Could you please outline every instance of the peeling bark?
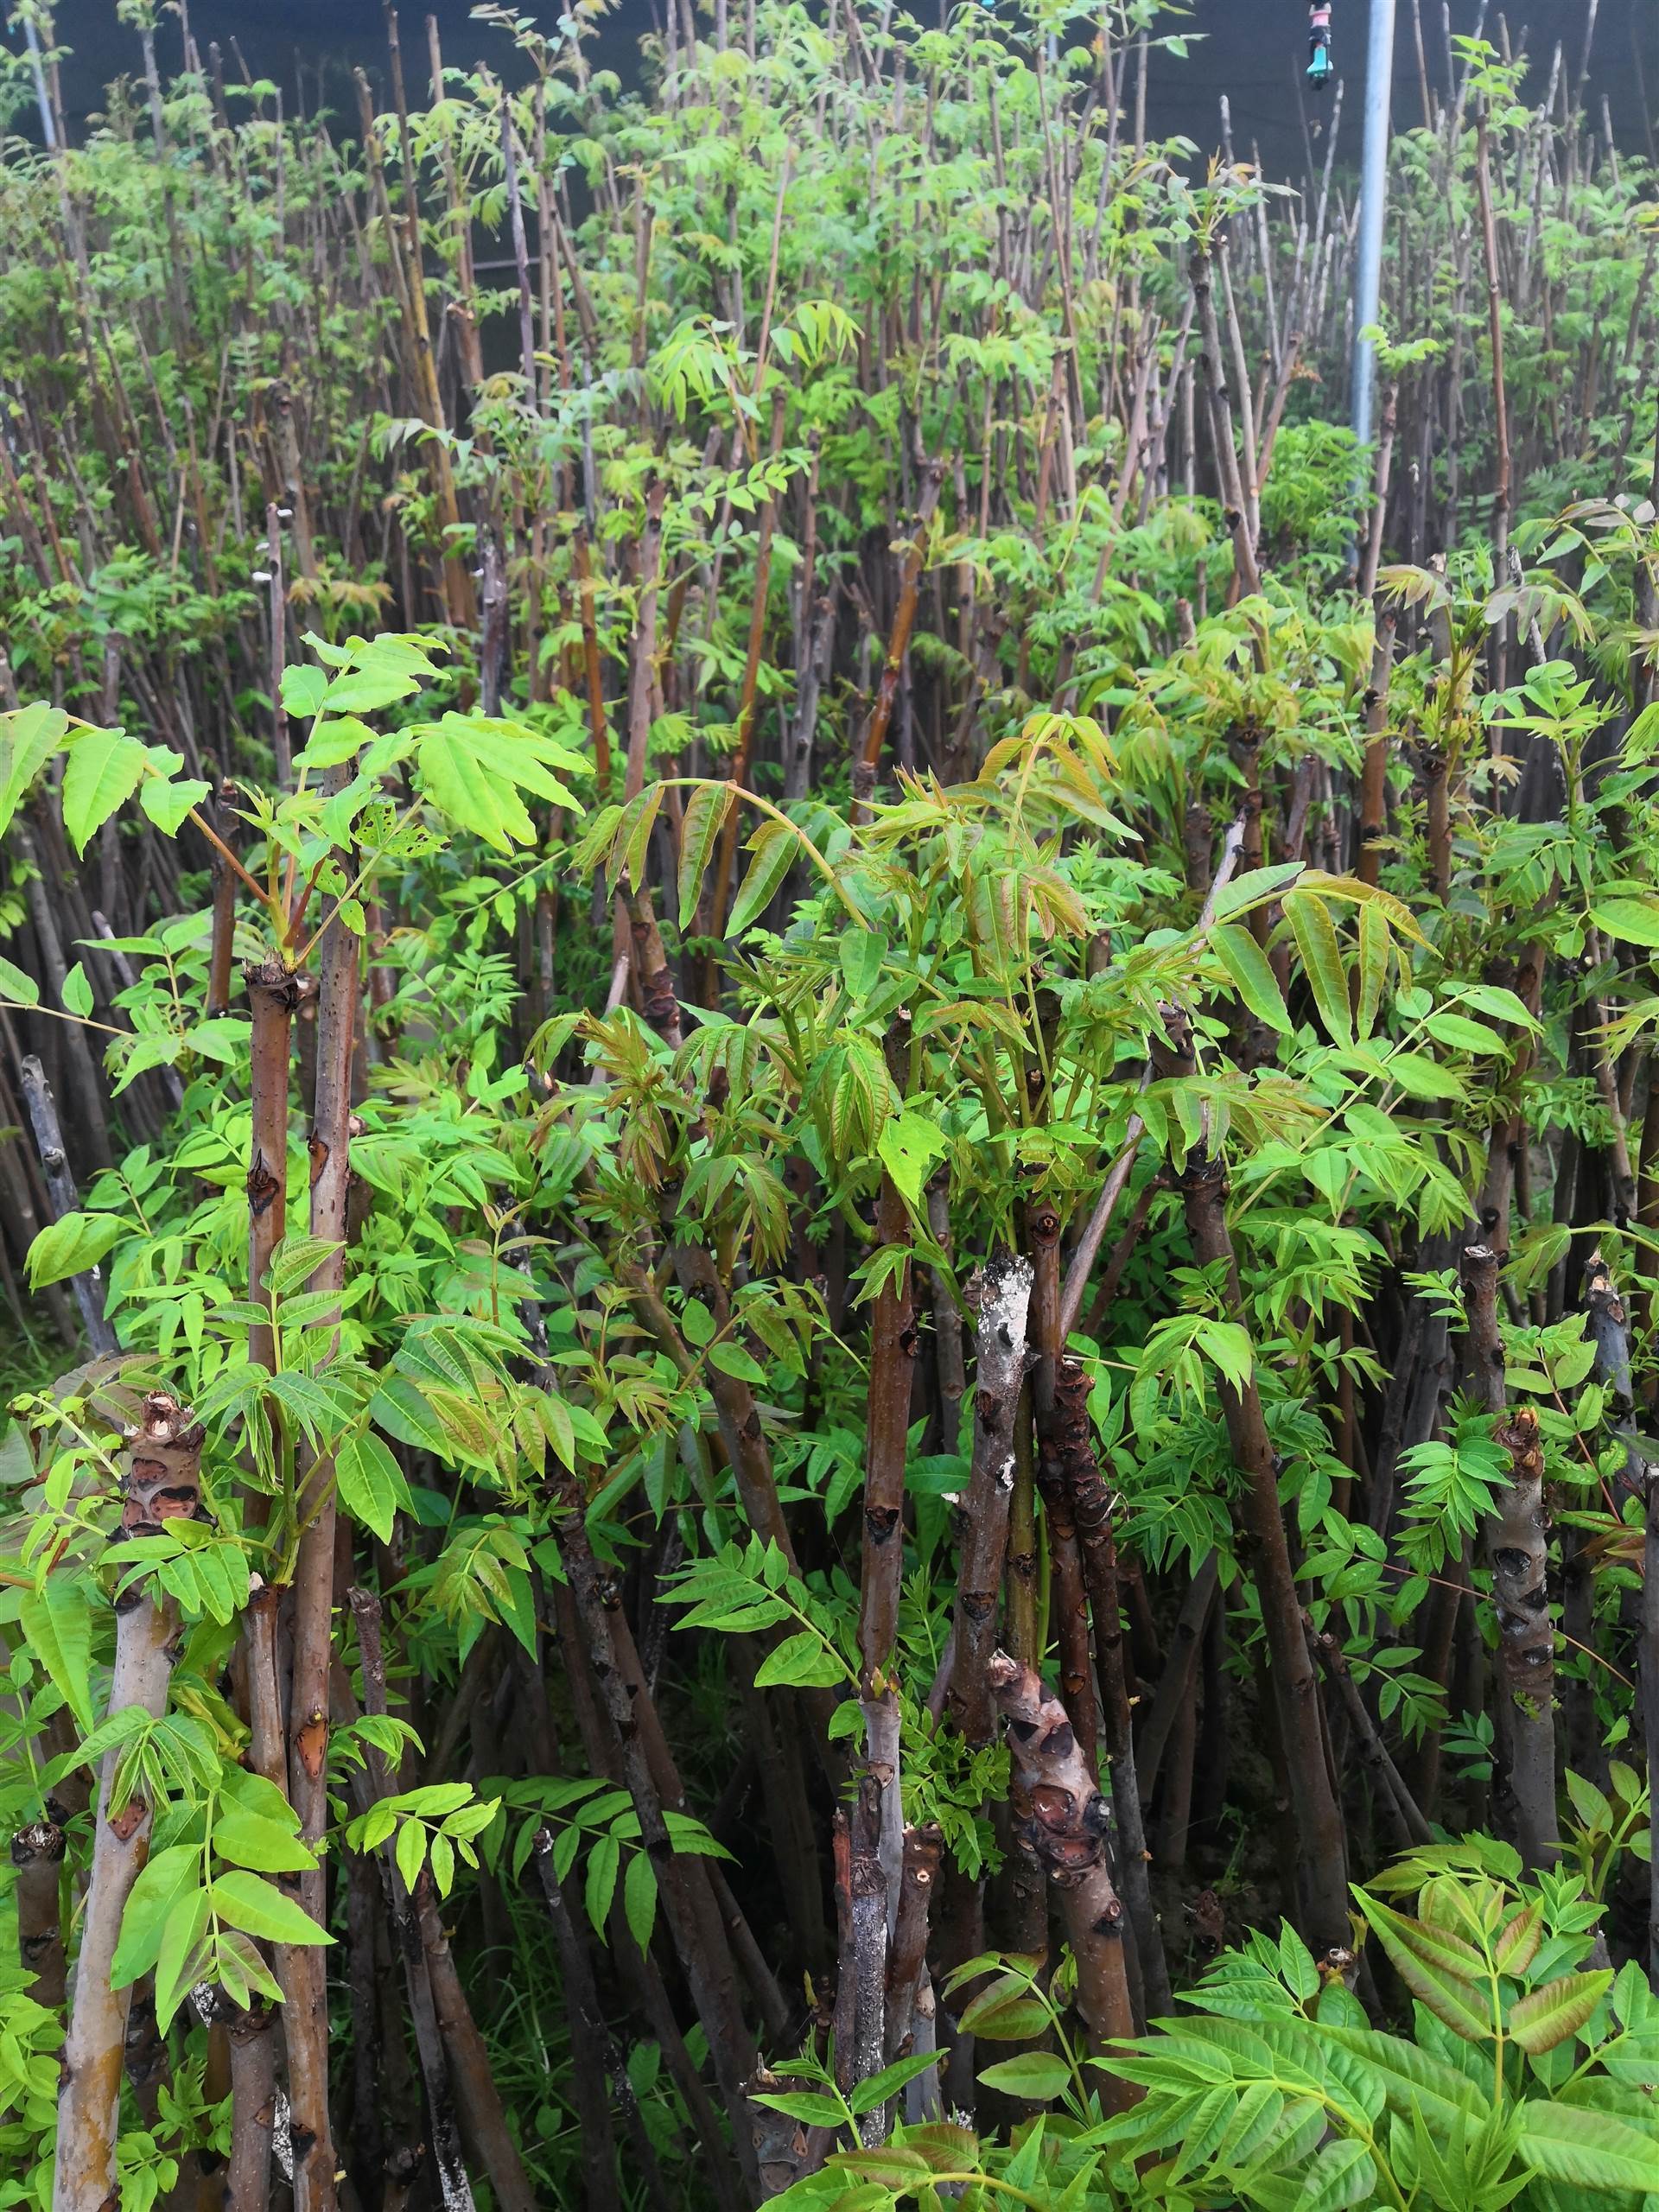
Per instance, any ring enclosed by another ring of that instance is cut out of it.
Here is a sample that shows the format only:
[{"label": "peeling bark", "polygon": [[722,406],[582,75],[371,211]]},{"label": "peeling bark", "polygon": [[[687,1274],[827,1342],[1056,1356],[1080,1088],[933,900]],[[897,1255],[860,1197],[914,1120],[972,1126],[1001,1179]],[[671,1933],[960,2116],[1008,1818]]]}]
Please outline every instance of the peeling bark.
[{"label": "peeling bark", "polygon": [[[988,1680],[1006,1726],[1014,1763],[1010,1796],[1022,1841],[1042,1866],[1058,1897],[1077,1967],[1077,2005],[1096,2056],[1135,2034],[1125,1943],[1127,1916],[1111,1880],[1106,1860],[1107,1808],[1086,1764],[1063,1706],[1045,1692],[1036,1674],[998,1650],[988,1660]],[[1131,2088],[1104,2075],[1102,2099],[1109,2111],[1122,2110],[1135,2097]]]},{"label": "peeling bark", "polygon": [[946,1706],[957,1729],[971,1745],[988,1743],[995,1732],[995,1712],[987,1669],[997,1639],[996,1613],[1007,1548],[1015,1467],[1014,1434],[1020,1390],[1033,1358],[1027,1334],[1033,1272],[1026,1259],[1002,1257],[991,1262],[969,1285],[969,1302],[976,1313],[974,1440],[969,1489],[964,1498],[955,1628],[955,1655]]},{"label": "peeling bark", "polygon": [[61,1872],[66,1846],[64,1830],[50,1818],[19,1828],[11,1838],[10,1854],[16,1876],[15,1891],[20,1963],[31,1981],[27,1993],[37,2003],[55,2012],[63,2005],[66,1990],[66,1955],[60,1914]]},{"label": "peeling bark", "polygon": [[1087,1410],[1088,1375],[1079,1362],[1067,1356],[1058,1361],[1052,1428],[1044,1452],[1055,1491],[1065,1500],[1076,1530],[1093,1628],[1111,1800],[1117,1824],[1122,1885],[1131,1922],[1148,2016],[1156,2017],[1169,2009],[1171,1993],[1161,1932],[1152,1903],[1143,1804],[1137,1774],[1125,1659],[1111,1495],[1100,1471]]},{"label": "peeling bark", "polygon": [[[105,1755],[101,1776],[93,1851],[77,1961],[74,2000],[62,2054],[54,2198],[54,2212],[102,2212],[116,2190],[114,2156],[130,1992],[111,1990],[111,1963],[128,1897],[148,1857],[152,1808],[140,1797],[116,1807],[112,1792],[122,1753],[116,1748]],[[130,1470],[124,1484],[120,1533],[125,1538],[160,1533],[168,1519],[200,1517],[200,1467],[204,1433],[190,1410],[163,1392],[146,1397],[139,1426],[129,1434]],[[158,1604],[140,1584],[118,1601],[116,1651],[109,1708],[111,1714],[137,1707],[157,1718],[164,1712],[173,1665],[175,1622],[170,1604]]]},{"label": "peeling bark", "polygon": [[223,2201],[226,2212],[264,2212],[270,2202],[270,2180],[276,2107],[276,2048],[273,2012],[257,1997],[247,2010],[232,2015],[229,2027],[232,2114],[230,2159]]},{"label": "peeling bark", "polygon": [[905,1829],[901,1882],[889,1953],[887,1974],[885,2063],[901,2056],[912,2032],[917,1996],[925,1969],[925,1955],[931,1906],[937,1890],[943,1851],[943,1834],[937,1823]]}]

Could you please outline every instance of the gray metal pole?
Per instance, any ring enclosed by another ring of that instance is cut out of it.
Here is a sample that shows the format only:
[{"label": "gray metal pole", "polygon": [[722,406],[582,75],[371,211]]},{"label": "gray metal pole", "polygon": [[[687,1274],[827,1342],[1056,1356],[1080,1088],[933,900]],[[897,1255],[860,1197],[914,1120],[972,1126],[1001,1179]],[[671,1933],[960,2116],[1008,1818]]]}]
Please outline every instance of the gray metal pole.
[{"label": "gray metal pole", "polygon": [[48,151],[56,149],[56,133],[45,79],[41,51],[35,24],[29,16],[23,17],[24,34],[30,59],[45,145]]},{"label": "gray metal pole", "polygon": [[1379,321],[1396,0],[1370,0],[1358,231],[1351,409],[1355,436],[1363,446],[1372,439],[1375,416],[1376,355],[1374,345],[1359,334]]}]

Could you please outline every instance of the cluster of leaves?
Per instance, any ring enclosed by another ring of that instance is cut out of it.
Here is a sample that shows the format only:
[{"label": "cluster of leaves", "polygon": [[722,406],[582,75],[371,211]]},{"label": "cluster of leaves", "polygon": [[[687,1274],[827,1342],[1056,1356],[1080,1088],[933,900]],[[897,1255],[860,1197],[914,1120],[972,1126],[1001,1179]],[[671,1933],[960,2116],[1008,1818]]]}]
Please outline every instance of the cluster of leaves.
[{"label": "cluster of leaves", "polygon": [[[1140,1226],[1069,1348],[1083,1363],[1124,1561],[1146,1570],[1160,1622],[1214,1556],[1225,1694],[1262,1678],[1262,1599],[1225,1420],[1258,1393],[1297,1560],[1298,1594],[1378,1720],[1479,1783],[1497,1734],[1426,1648],[1434,1594],[1471,1559],[1509,1469],[1492,1421],[1457,1400],[1400,1459],[1397,1510],[1369,1479],[1399,1310],[1459,1330],[1453,1243],[1511,1127],[1610,1157],[1658,1020],[1659,711],[1644,705],[1658,541],[1637,504],[1586,499],[1640,410],[1633,337],[1553,499],[1541,445],[1507,574],[1481,537],[1384,573],[1398,624],[1385,820],[1360,879],[1348,802],[1370,733],[1374,611],[1329,595],[1351,525],[1347,434],[1306,417],[1303,378],[1259,491],[1275,574],[1240,594],[1224,526],[1187,457],[1167,499],[1136,467],[1113,394],[1184,374],[1186,259],[1262,217],[1259,184],[1119,138],[1094,77],[1149,33],[1151,2],[1054,12],[1053,49],[964,11],[939,30],[865,22],[901,73],[838,69],[833,35],[794,8],[762,8],[758,54],[728,48],[694,97],[614,100],[581,55],[522,23],[534,83],[521,97],[480,75],[409,120],[416,250],[459,294],[472,215],[499,223],[503,122],[569,228],[569,333],[471,394],[465,429],[381,414],[391,296],[356,315],[313,283],[304,221],[370,155],[402,172],[404,126],[340,155],[323,133],[232,130],[184,82],[162,113],[190,158],[142,160],[122,93],[109,127],[53,164],[6,156],[19,238],[60,244],[60,194],[106,228],[85,381],[154,395],[153,461],[185,477],[173,421],[232,427],[309,343],[308,493],[323,523],[289,602],[315,622],[277,697],[295,738],[285,789],[268,772],[266,666],[251,664],[260,552],[221,512],[219,584],[111,538],[131,521],[115,456],[76,436],[73,376],[18,427],[47,426],[80,472],[18,497],[51,540],[92,551],[61,582],[0,577],[27,687],[68,702],[0,712],[0,828],[60,823],[73,854],[166,857],[184,909],[211,853],[240,903],[233,950],[305,969],[350,932],[371,969],[348,1157],[354,1179],[343,1290],[311,1287],[335,1242],[292,1234],[248,1277],[249,1023],[210,1006],[206,910],[100,940],[136,969],[111,993],[89,938],[60,982],[24,955],[15,898],[0,1001],[35,1028],[60,1019],[104,1039],[119,1139],[79,1205],[35,1237],[29,1288],[41,1297],[97,1269],[125,1389],[164,1382],[195,1406],[212,1518],[120,1541],[105,1376],[30,1394],[2,1457],[0,1808],[15,1827],[108,1756],[116,1813],[142,1796],[156,1831],[127,1909],[117,1976],[151,1977],[180,2061],[161,2130],[123,2138],[124,2203],[171,2188],[178,2152],[218,2137],[188,1993],[204,1981],[242,2007],[277,1993],[257,1945],[330,1941],[279,1885],[316,1864],[282,1792],[246,1770],[248,1730],[226,1681],[254,1574],[283,1586],[304,1534],[300,1476],[330,1467],[359,1569],[385,1594],[398,1711],[337,1730],[328,1853],[379,1854],[406,1890],[433,1886],[467,1938],[508,1931],[515,1969],[489,2024],[545,2103],[550,1941],[518,1892],[543,1829],[561,1882],[580,1872],[588,1932],[661,1955],[665,1916],[632,1799],[601,1777],[415,1765],[434,1705],[545,1662],[573,1504],[641,1643],[696,1793],[715,1796],[752,1699],[791,1727],[827,1707],[826,1770],[858,1737],[858,1496],[866,1473],[868,1319],[907,1283],[923,1306],[920,1359],[970,1313],[969,1272],[1048,1205],[1075,1236],[1113,1161],[1132,1159],[1124,1211]],[[1633,2144],[1655,2082],[1650,2001],[1590,1956],[1621,1866],[1640,1853],[1649,1801],[1633,1766],[1571,1778],[1567,1869],[1524,1884],[1496,1845],[1422,1855],[1359,1895],[1369,1962],[1414,2037],[1376,2029],[1289,1931],[1226,1958],[1198,1993],[1197,2020],[1115,2060],[1147,2092],[1103,2118],[1071,2012],[1074,1967],[988,1952],[940,1977],[964,2033],[1018,2047],[979,2078],[1052,2110],[1001,2144],[928,2113],[927,2053],[846,2087],[822,2040],[759,2101],[856,2147],[798,2188],[794,2200],[1564,2211],[1581,2194],[1658,2195],[1649,2140]],[[1565,1287],[1592,1227],[1590,1178],[1523,1197],[1503,1274],[1508,1389],[1536,1408],[1551,1491],[1593,1567],[1583,1663],[1563,1662],[1596,1740],[1630,1735],[1629,1412]],[[909,1823],[938,1822],[953,1878],[982,1883],[1005,1866],[1007,1756],[936,1719],[972,1394],[918,1392],[905,1465],[904,1575],[892,1686]],[[369,461],[404,562],[461,574],[509,524],[515,625],[499,710],[486,713],[486,654],[397,588],[394,630],[372,632],[392,587],[346,556]],[[1643,239],[1614,236],[1637,185],[1599,180],[1593,266],[1552,232],[1559,281],[1535,326],[1510,330],[1516,399],[1535,426],[1588,302],[1636,333]],[[921,602],[901,719],[907,768],[853,810],[836,804],[868,713],[918,456],[961,456],[918,542]],[[0,2027],[0,2148],[42,2206],[58,2023],[10,1985]],[[111,1599],[156,1592],[181,1639],[168,1710],[101,1720],[112,1645]],[[1480,372],[1484,302],[1426,283],[1419,343],[1388,349],[1389,373],[1438,406]],[[1398,154],[1401,239],[1452,224],[1465,266],[1474,150],[1456,131]],[[852,611],[807,736],[818,749],[810,793],[766,751],[802,701],[807,563]],[[62,305],[16,252],[0,273],[6,390],[39,390]],[[181,257],[190,342],[158,349],[118,309],[181,219],[197,251]],[[1632,1349],[1651,1367],[1652,1225],[1610,1205],[1600,1249],[1634,1294]],[[665,1036],[607,983],[658,924],[684,1002]],[[213,695],[231,789],[146,729],[149,703]],[[1219,1160],[1236,1267],[1194,1265],[1176,1184]],[[1226,1819],[1238,1833],[1213,1873],[1284,1891],[1269,1818],[1247,1787]],[[1467,54],[1490,128],[1529,160],[1535,128],[1488,53]],[[765,1456],[797,1559],[749,1523],[738,1444]],[[88,720],[92,657],[114,638],[127,653],[132,712]],[[166,1134],[137,1141],[148,1078],[178,1086]],[[625,675],[632,781],[600,757]],[[405,1786],[349,1814],[345,1788],[380,1762]],[[668,636],[642,645],[653,531]],[[297,1220],[308,1186],[296,1116],[283,1161]],[[665,1815],[687,1857],[715,1857],[711,1828]],[[1237,289],[1249,321],[1288,232]],[[366,271],[389,250],[378,212],[360,230]],[[654,2043],[636,2050],[632,2089],[661,2083]],[[766,1912],[775,1869],[741,1852]],[[449,521],[435,486],[444,466],[467,509]]]},{"label": "cluster of leaves", "polygon": [[[1640,2204],[1659,2183],[1649,2104],[1659,2070],[1659,2005],[1639,1967],[1587,1969],[1599,1913],[1581,1881],[1565,1873],[1528,1883],[1508,1847],[1479,1839],[1419,1849],[1356,1894],[1356,1924],[1410,1994],[1411,2033],[1378,2030],[1352,1993],[1353,1958],[1319,1963],[1289,1924],[1223,1955],[1184,1999],[1184,2016],[1099,2062],[1082,2057],[1066,2038],[1064,1986],[1045,1984],[1034,1961],[987,1956],[967,1963],[964,1980],[995,1973],[963,2012],[982,2041],[1046,2037],[1052,2044],[982,2068],[980,2080],[1056,2112],[1025,2123],[1004,2148],[952,2120],[899,2124],[883,2148],[841,2152],[781,2201],[832,2212],[929,2203],[950,2183],[995,2202],[1101,2212],[1131,2204],[1189,2212],[1224,2204],[1286,2212],[1292,2207],[1432,2207],[1438,2212]],[[804,2062],[790,2070],[815,2086],[762,2100],[803,2122],[845,2126],[903,2084],[902,2069],[874,2078],[849,2106],[823,2066]],[[1129,2111],[1103,2118],[1097,2084],[1103,2068],[1138,2091]]]}]

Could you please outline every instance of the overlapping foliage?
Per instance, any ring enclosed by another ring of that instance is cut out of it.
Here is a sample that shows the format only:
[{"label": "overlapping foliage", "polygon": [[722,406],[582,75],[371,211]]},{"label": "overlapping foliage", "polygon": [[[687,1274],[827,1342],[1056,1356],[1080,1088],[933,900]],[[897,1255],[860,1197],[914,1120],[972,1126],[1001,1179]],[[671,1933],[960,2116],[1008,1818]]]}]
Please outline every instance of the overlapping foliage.
[{"label": "overlapping foliage", "polygon": [[[1335,429],[1347,238],[1330,171],[1296,202],[1136,123],[1148,46],[1181,26],[1141,0],[1027,25],[721,3],[711,25],[671,6],[636,96],[589,69],[580,33],[487,10],[504,75],[395,60],[390,112],[294,122],[194,44],[164,82],[151,10],[130,10],[144,69],[82,145],[6,146],[0,262],[0,813],[6,1276],[19,1396],[5,1449],[1,1773],[22,1964],[0,1969],[0,2202],[385,2203],[798,2204],[989,2203],[1548,2208],[1655,2198],[1650,1762],[1659,1723],[1659,1501],[1646,1461],[1659,1230],[1659,1095],[1651,1082],[1659,637],[1650,175],[1586,134],[1570,88],[1475,41],[1395,152],[1382,439],[1366,455]],[[156,1489],[151,1436],[201,1471]]]}]

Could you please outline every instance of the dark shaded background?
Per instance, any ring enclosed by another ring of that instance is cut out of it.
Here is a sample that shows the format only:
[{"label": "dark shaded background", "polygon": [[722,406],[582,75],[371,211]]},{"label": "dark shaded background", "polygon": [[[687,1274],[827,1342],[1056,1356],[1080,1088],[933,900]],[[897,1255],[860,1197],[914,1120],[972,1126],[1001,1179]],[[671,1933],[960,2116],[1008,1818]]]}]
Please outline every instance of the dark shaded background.
[{"label": "dark shaded background", "polygon": [[[1199,33],[1185,61],[1159,54],[1150,73],[1149,122],[1154,134],[1182,133],[1207,152],[1219,142],[1218,96],[1230,100],[1236,151],[1246,159],[1255,144],[1270,174],[1297,176],[1305,169],[1308,145],[1330,104],[1302,100],[1306,0],[1192,0],[1185,29]],[[251,73],[280,84],[289,104],[300,95],[308,111],[317,103],[319,84],[332,107],[355,118],[347,71],[357,63],[383,80],[385,48],[380,0],[189,0],[192,27],[205,54],[210,39],[221,43],[228,76],[238,75],[230,42],[235,38]],[[1618,141],[1630,150],[1653,152],[1659,84],[1659,0],[1599,0],[1591,54],[1590,110],[1596,116],[1605,94]],[[65,101],[79,117],[97,107],[109,78],[139,67],[137,38],[117,22],[113,0],[60,0],[59,30],[74,55],[65,66]],[[403,1],[400,17],[412,98],[426,96],[425,14],[437,15],[447,60],[461,65],[485,58],[505,73],[516,58],[505,35],[471,20],[471,0]],[[1575,77],[1591,14],[1590,0],[1493,0],[1486,16],[1491,36],[1503,11],[1516,45],[1524,35],[1540,89],[1559,39]],[[1364,0],[1333,0],[1338,68],[1351,73],[1340,158],[1356,158],[1368,10]],[[621,0],[589,50],[627,82],[635,73],[636,40],[655,20],[653,0]],[[1411,0],[1399,0],[1395,118],[1408,125],[1421,120]],[[1444,0],[1419,0],[1431,79],[1445,80]],[[1480,0],[1450,0],[1452,32],[1473,31]],[[180,60],[177,19],[165,18],[159,35],[164,68]],[[552,31],[561,8],[518,0],[519,6]],[[927,16],[938,0],[912,0]]]}]

